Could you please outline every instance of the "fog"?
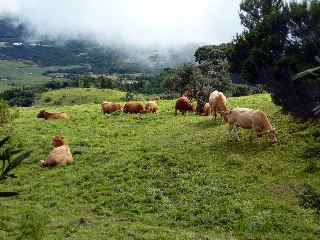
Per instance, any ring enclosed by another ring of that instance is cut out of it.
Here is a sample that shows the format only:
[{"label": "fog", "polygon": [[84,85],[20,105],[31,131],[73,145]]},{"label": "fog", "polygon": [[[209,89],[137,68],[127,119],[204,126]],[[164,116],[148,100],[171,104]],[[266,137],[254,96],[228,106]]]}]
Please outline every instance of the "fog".
[{"label": "fog", "polygon": [[235,34],[241,31],[240,21],[238,14],[240,0],[127,0],[53,0],[0,0],[0,14],[15,14],[38,36],[44,36],[63,39],[76,38],[85,38],[96,41],[101,44],[133,45],[139,47],[148,47],[152,46],[171,47],[197,43],[202,44],[217,44],[230,41]]}]

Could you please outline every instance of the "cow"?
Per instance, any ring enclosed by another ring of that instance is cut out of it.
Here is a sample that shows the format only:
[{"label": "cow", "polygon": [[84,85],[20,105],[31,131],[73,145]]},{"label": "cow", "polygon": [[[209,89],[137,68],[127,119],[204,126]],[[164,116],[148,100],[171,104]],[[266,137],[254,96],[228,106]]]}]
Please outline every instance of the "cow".
[{"label": "cow", "polygon": [[182,114],[183,116],[186,112],[190,111],[191,112],[195,112],[195,105],[192,105],[190,101],[186,96],[181,96],[183,97],[178,98],[176,102],[175,109],[175,114],[176,116],[178,111],[180,111]]},{"label": "cow", "polygon": [[205,103],[204,107],[203,108],[203,112],[202,110],[201,116],[208,116],[209,114],[210,108],[210,104],[209,103]]},{"label": "cow", "polygon": [[123,110],[123,112],[126,113],[144,113],[144,108],[142,104],[137,102],[128,102],[124,105]]},{"label": "cow", "polygon": [[118,111],[122,111],[123,107],[123,105],[119,103],[107,102],[105,101],[101,103],[101,108],[103,113],[106,114],[106,113],[108,114]]},{"label": "cow", "polygon": [[69,115],[67,113],[63,112],[47,112],[44,110],[42,110],[38,113],[37,118],[44,118],[45,120],[52,119],[69,119]]},{"label": "cow", "polygon": [[226,98],[224,94],[223,93],[216,90],[210,94],[209,101],[210,108],[209,109],[209,119],[213,120],[213,115],[216,120],[217,114],[218,112],[222,117],[222,112],[223,112],[227,110],[226,105]]},{"label": "cow", "polygon": [[66,144],[63,136],[54,136],[52,140],[52,144],[54,148],[50,153],[45,161],[40,161],[41,168],[42,167],[52,167],[60,165],[65,165],[70,164],[73,162],[73,158],[68,145]]},{"label": "cow", "polygon": [[237,138],[239,141],[239,128],[249,129],[253,129],[256,133],[257,137],[261,137],[264,134],[268,134],[269,138],[271,139],[272,143],[276,143],[277,141],[275,129],[272,126],[265,113],[261,111],[248,108],[236,108],[224,111],[223,113],[225,121],[229,123],[229,127],[232,131],[236,130]]},{"label": "cow", "polygon": [[155,113],[157,112],[159,108],[157,103],[154,101],[148,101],[145,106],[144,112],[147,113]]}]

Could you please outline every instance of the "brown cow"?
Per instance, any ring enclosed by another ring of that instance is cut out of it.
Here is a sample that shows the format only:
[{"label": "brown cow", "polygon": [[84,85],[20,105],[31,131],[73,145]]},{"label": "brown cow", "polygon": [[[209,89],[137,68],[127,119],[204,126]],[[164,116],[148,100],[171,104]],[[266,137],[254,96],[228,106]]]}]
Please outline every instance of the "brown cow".
[{"label": "brown cow", "polygon": [[222,117],[222,112],[226,111],[227,110],[226,105],[226,98],[223,93],[216,90],[210,94],[209,101],[210,108],[209,109],[209,119],[213,119],[213,115],[216,120],[217,112],[218,114],[219,112]]},{"label": "brown cow", "polygon": [[122,111],[123,107],[123,105],[119,103],[107,102],[105,101],[101,103],[102,112],[105,114],[105,113],[109,114],[117,111]]},{"label": "brown cow", "polygon": [[125,104],[123,108],[123,112],[126,113],[144,113],[144,108],[142,104],[137,102],[129,102]]},{"label": "brown cow", "polygon": [[188,98],[185,96],[181,96],[183,97],[178,98],[176,102],[175,109],[175,114],[176,116],[178,111],[180,111],[182,114],[183,116],[186,112],[190,111],[191,112],[195,112],[195,105],[192,105]]},{"label": "brown cow", "polygon": [[201,114],[201,116],[208,116],[210,111],[210,104],[208,103],[207,102],[204,106],[203,110]]},{"label": "brown cow", "polygon": [[145,106],[145,108],[144,112],[147,113],[155,113],[157,112],[159,108],[157,103],[154,101],[148,101]]},{"label": "brown cow", "polygon": [[63,112],[46,112],[45,110],[41,110],[38,114],[37,117],[40,118],[44,118],[45,120],[52,119],[69,119],[69,117],[67,113]]},{"label": "brown cow", "polygon": [[256,133],[258,138],[264,134],[268,134],[273,144],[277,142],[276,134],[275,130],[270,123],[265,113],[261,111],[247,108],[236,108],[234,109],[225,111],[223,114],[226,122],[228,122],[231,130],[235,130],[237,135],[237,139],[239,140],[239,128],[249,129],[253,129]]},{"label": "brown cow", "polygon": [[68,145],[66,144],[63,136],[54,136],[52,140],[52,144],[54,148],[50,153],[48,156],[47,160],[43,161],[43,159],[40,163],[42,168],[43,167],[51,167],[61,165],[71,164],[73,162],[73,158]]}]

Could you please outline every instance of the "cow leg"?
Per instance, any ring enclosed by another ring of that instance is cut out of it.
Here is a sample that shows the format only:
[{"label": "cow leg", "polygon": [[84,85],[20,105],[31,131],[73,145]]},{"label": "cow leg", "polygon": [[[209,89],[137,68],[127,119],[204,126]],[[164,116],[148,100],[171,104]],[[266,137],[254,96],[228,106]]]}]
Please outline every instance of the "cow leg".
[{"label": "cow leg", "polygon": [[210,120],[214,119],[212,117],[212,108],[210,104],[209,105],[209,111],[208,112],[209,120]]}]

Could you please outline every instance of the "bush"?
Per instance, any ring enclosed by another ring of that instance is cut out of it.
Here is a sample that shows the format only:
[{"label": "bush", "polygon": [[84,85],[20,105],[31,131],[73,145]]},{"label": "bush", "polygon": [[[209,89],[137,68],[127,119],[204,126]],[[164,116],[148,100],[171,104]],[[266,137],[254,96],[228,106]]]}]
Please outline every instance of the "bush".
[{"label": "bush", "polygon": [[259,93],[262,93],[263,90],[257,87],[247,86],[249,85],[237,84],[233,84],[231,88],[231,94],[233,97],[246,96]]},{"label": "bush", "polygon": [[17,118],[18,113],[17,111],[13,113],[10,109],[9,105],[4,101],[2,100],[0,100],[0,125],[2,125],[8,123],[12,121],[16,118]]},{"label": "bush", "polygon": [[131,92],[127,92],[124,98],[124,99],[126,102],[130,101],[134,99],[134,94]]},{"label": "bush", "polygon": [[306,71],[293,75],[289,67],[285,66],[278,66],[275,70],[275,79],[271,85],[272,94],[272,98],[275,104],[281,105],[284,111],[289,112],[298,117],[303,118],[310,118],[317,117],[314,111],[320,102],[320,68],[307,69]]},{"label": "bush", "polygon": [[42,89],[40,88],[15,88],[4,91],[0,95],[0,99],[7,101],[10,106],[20,106],[25,107],[32,106],[32,105],[35,100],[35,94],[42,91]]}]

